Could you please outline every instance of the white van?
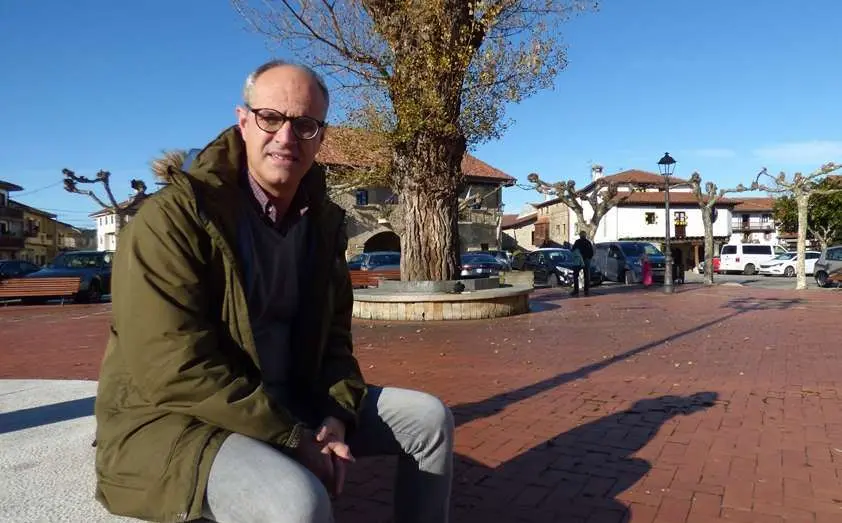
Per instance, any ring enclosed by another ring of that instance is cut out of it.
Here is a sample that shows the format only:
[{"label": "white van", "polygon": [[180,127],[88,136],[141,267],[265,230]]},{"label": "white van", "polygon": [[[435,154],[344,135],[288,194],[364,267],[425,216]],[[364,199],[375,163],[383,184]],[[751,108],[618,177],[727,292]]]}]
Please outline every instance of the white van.
[{"label": "white van", "polygon": [[788,252],[779,246],[766,244],[729,244],[722,247],[720,255],[719,273],[738,272],[748,275],[753,275],[757,273],[761,263],[768,261],[780,254]]}]

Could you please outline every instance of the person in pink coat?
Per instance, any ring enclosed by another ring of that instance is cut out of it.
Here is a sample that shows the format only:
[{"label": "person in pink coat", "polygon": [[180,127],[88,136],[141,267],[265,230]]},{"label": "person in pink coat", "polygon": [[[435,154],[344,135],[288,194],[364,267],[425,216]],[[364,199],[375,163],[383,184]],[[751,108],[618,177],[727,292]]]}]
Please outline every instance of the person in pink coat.
[{"label": "person in pink coat", "polygon": [[644,254],[641,261],[642,265],[642,276],[643,286],[647,287],[651,286],[653,282],[652,269],[652,265],[648,257],[648,255]]}]

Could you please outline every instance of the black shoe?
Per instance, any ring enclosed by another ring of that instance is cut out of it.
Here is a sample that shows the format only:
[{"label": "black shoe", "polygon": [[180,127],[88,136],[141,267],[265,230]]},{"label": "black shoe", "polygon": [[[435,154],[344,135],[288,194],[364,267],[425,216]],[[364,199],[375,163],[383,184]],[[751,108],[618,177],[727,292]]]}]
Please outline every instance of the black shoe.
[{"label": "black shoe", "polygon": [[571,292],[570,295],[572,297],[578,297],[579,295],[579,293],[577,292]]}]

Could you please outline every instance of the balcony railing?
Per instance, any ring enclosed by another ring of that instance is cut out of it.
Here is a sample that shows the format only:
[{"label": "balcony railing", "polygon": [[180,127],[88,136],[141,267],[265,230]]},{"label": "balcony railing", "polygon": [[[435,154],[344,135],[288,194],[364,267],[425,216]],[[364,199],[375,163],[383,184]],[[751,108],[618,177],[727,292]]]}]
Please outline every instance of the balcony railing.
[{"label": "balcony railing", "polygon": [[775,229],[774,223],[770,222],[754,222],[732,221],[732,231],[737,232],[769,232]]},{"label": "balcony railing", "polygon": [[0,218],[19,220],[23,220],[23,210],[6,206],[0,206]]},{"label": "balcony railing", "polygon": [[15,236],[8,234],[0,234],[0,248],[9,249],[20,249],[24,248],[25,239],[21,236]]}]

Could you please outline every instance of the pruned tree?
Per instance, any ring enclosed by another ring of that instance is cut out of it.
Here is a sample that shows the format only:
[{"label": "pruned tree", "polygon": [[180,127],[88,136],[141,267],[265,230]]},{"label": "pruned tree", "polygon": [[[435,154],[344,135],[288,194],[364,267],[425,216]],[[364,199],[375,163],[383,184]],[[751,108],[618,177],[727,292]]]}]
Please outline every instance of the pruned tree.
[{"label": "pruned tree", "polygon": [[698,172],[694,172],[691,176],[689,182],[694,195],[701,211],[704,230],[705,242],[705,285],[714,285],[713,263],[714,253],[713,217],[717,203],[721,202],[722,198],[728,193],[743,192],[747,190],[743,183],[732,189],[724,189],[720,190],[714,182],[709,181],[705,183],[704,190],[702,188],[702,180],[701,176]]},{"label": "pruned tree", "polygon": [[[645,185],[632,184],[629,191],[618,191],[618,184],[607,178],[599,178],[581,190],[577,190],[574,180],[551,183],[542,180],[537,173],[528,174],[528,180],[539,193],[555,196],[563,204],[573,211],[576,215],[579,232],[584,231],[589,240],[593,241],[602,219],[611,209],[631,197],[635,190],[645,188]],[[584,201],[591,211],[590,217],[586,218]]]},{"label": "pruned tree", "polygon": [[[752,184],[751,190],[758,190],[767,192],[772,194],[789,195],[795,200],[797,209],[797,233],[796,290],[803,290],[807,288],[805,269],[805,256],[808,227],[809,201],[812,195],[827,194],[838,192],[842,189],[820,189],[819,185],[826,176],[842,168],[842,164],[828,163],[810,173],[805,175],[797,171],[790,180],[783,171],[777,176],[770,175],[765,167],[758,173],[755,180]],[[771,183],[761,183],[761,179],[769,179]]]},{"label": "pruned tree", "polygon": [[[842,182],[842,177],[829,176],[816,185],[817,192],[811,194],[808,201],[808,211],[807,226],[808,238],[812,238],[818,241],[822,250],[826,249],[832,242],[842,237]],[[794,197],[786,195],[776,199],[773,210],[774,221],[781,231],[791,233],[797,233],[798,217],[797,203]]]},{"label": "pruned tree", "polygon": [[233,0],[234,6],[259,33],[287,48],[297,59],[325,73],[338,86],[351,115],[369,123],[373,131],[385,133],[389,139],[391,183],[405,215],[401,265],[403,280],[442,280],[454,278],[458,264],[458,193],[462,182],[461,161],[467,147],[501,135],[508,122],[504,117],[505,107],[552,85],[553,77],[567,65],[559,24],[574,14],[596,4],[589,0],[409,0],[398,2],[383,0],[348,0],[340,3],[320,0],[277,1]]},{"label": "pruned tree", "polygon": [[[99,170],[94,178],[76,175],[74,171],[64,168],[62,172],[64,176],[64,187],[66,191],[89,196],[104,210],[116,215],[115,224],[115,238],[119,238],[120,229],[127,216],[148,196],[146,192],[147,188],[145,182],[139,179],[132,179],[130,185],[134,192],[126,201],[118,202],[113,193],[110,183],[111,172],[104,170]],[[102,184],[109,203],[105,203],[93,190],[79,188],[80,184],[89,185]]]}]

